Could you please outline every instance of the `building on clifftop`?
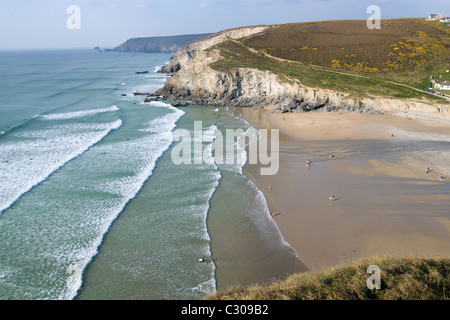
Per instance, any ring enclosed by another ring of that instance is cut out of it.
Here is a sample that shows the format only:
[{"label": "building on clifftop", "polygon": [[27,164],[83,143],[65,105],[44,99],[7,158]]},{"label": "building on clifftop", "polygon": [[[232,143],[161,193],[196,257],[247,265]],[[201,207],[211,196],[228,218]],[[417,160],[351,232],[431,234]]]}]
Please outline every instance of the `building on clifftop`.
[{"label": "building on clifftop", "polygon": [[435,90],[436,89],[443,90],[450,90],[450,81],[436,81],[434,85]]},{"label": "building on clifftop", "polygon": [[443,19],[442,15],[438,13],[436,14],[430,14],[428,18],[427,17],[427,21],[438,21],[442,19]]}]

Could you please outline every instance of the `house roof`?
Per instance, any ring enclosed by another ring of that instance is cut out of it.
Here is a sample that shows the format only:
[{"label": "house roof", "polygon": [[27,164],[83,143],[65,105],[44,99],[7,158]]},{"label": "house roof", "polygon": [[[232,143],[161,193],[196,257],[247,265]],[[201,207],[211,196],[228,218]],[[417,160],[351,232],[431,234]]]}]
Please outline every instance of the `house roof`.
[{"label": "house roof", "polygon": [[430,18],[432,18],[443,17],[438,13],[436,14],[430,14]]}]

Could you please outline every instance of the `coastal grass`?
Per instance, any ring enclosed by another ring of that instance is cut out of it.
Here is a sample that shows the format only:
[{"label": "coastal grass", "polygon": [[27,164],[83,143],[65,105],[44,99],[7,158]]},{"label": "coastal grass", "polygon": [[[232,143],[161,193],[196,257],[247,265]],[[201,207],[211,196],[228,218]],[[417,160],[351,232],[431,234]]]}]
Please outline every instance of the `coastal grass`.
[{"label": "coastal grass", "polygon": [[215,71],[227,72],[236,68],[250,68],[269,71],[278,75],[282,81],[293,81],[298,80],[303,85],[316,88],[328,89],[345,93],[353,97],[364,97],[371,96],[403,99],[406,98],[414,98],[426,101],[444,103],[445,105],[446,101],[438,97],[414,90],[408,87],[387,82],[379,78],[348,74],[326,70],[322,67],[293,62],[289,62],[268,57],[263,54],[253,52],[241,44],[236,41],[229,40],[216,46],[219,50],[224,59],[215,62],[210,65]]},{"label": "coastal grass", "polygon": [[418,99],[430,103],[448,104],[448,100],[423,92],[430,86],[430,76],[447,76],[446,72],[450,67],[450,27],[415,19],[399,19],[395,20],[384,20],[381,30],[369,30],[365,25],[365,21],[329,21],[309,23],[299,23],[273,26],[264,32],[239,40],[228,40],[214,47],[225,58],[210,65],[217,71],[226,72],[236,68],[251,68],[270,71],[278,75],[282,81],[297,81],[306,86],[342,92],[354,97],[382,97],[403,99],[408,98]]},{"label": "coastal grass", "polygon": [[[442,258],[386,257],[365,258],[344,265],[331,268],[322,271],[301,273],[268,285],[254,285],[246,288],[242,287],[237,287],[225,292],[221,292],[207,296],[205,300],[450,300],[450,259]],[[373,265],[378,266],[381,271],[381,289],[368,289],[367,281],[371,275],[367,273],[367,268]]]},{"label": "coastal grass", "polygon": [[368,74],[385,78],[423,89],[427,89],[423,85],[424,79],[428,76],[429,66],[435,64],[448,66],[450,62],[450,28],[445,24],[427,21],[423,19],[393,19],[381,21],[381,29],[368,29],[365,20],[354,20],[324,21],[304,23],[294,23],[273,26],[263,33],[255,35],[244,40],[245,46],[269,53],[276,57],[358,74]]}]

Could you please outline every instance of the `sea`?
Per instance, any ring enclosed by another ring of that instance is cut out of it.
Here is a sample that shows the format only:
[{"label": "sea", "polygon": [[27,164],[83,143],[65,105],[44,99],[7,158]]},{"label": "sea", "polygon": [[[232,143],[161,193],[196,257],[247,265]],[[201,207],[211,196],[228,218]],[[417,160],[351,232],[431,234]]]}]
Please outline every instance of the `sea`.
[{"label": "sea", "polygon": [[[0,51],[0,285],[0,300],[166,299],[200,299],[221,287],[220,281],[229,282],[235,275],[220,275],[221,270],[235,270],[238,278],[240,268],[247,270],[240,278],[254,281],[298,270],[298,254],[286,243],[272,219],[263,194],[243,172],[243,164],[220,164],[213,162],[174,163],[172,150],[178,145],[172,135],[178,128],[192,134],[193,141],[200,144],[202,153],[214,157],[211,145],[218,133],[231,129],[252,130],[252,126],[227,107],[190,106],[176,109],[167,101],[142,102],[145,97],[133,93],[152,93],[163,86],[169,76],[155,72],[171,59],[171,54],[101,52],[85,49],[70,50],[44,50]],[[236,142],[235,157],[246,157],[246,150]],[[202,123],[200,137],[193,132],[198,121]],[[195,160],[199,148],[192,148],[191,158]],[[244,262],[233,258],[236,251],[239,257],[248,257]]]}]

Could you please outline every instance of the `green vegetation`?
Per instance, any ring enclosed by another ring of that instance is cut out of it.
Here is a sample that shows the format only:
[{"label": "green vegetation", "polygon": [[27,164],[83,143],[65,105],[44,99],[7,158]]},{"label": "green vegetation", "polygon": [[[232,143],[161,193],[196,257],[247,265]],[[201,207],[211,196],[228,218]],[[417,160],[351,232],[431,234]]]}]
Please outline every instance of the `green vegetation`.
[{"label": "green vegetation", "polygon": [[[285,280],[265,286],[257,285],[247,288],[234,288],[227,292],[207,296],[206,300],[337,300],[450,300],[450,259],[428,259],[399,257],[393,258],[385,257],[363,259],[344,265],[318,272],[304,273],[294,275]],[[381,289],[368,289],[367,280],[371,275],[365,272],[370,265],[377,265],[381,271]]]},{"label": "green vegetation", "polygon": [[238,41],[230,40],[217,45],[224,59],[210,65],[214,70],[225,71],[238,67],[247,67],[270,71],[283,76],[287,81],[296,79],[306,86],[329,89],[348,93],[354,96],[381,96],[393,98],[413,98],[424,99],[430,102],[448,103],[443,99],[420,91],[427,89],[430,83],[430,76],[443,73],[450,68],[450,27],[417,19],[399,19],[395,20],[384,20],[380,30],[369,30],[363,21],[332,21],[279,25],[273,26],[264,32]]}]

